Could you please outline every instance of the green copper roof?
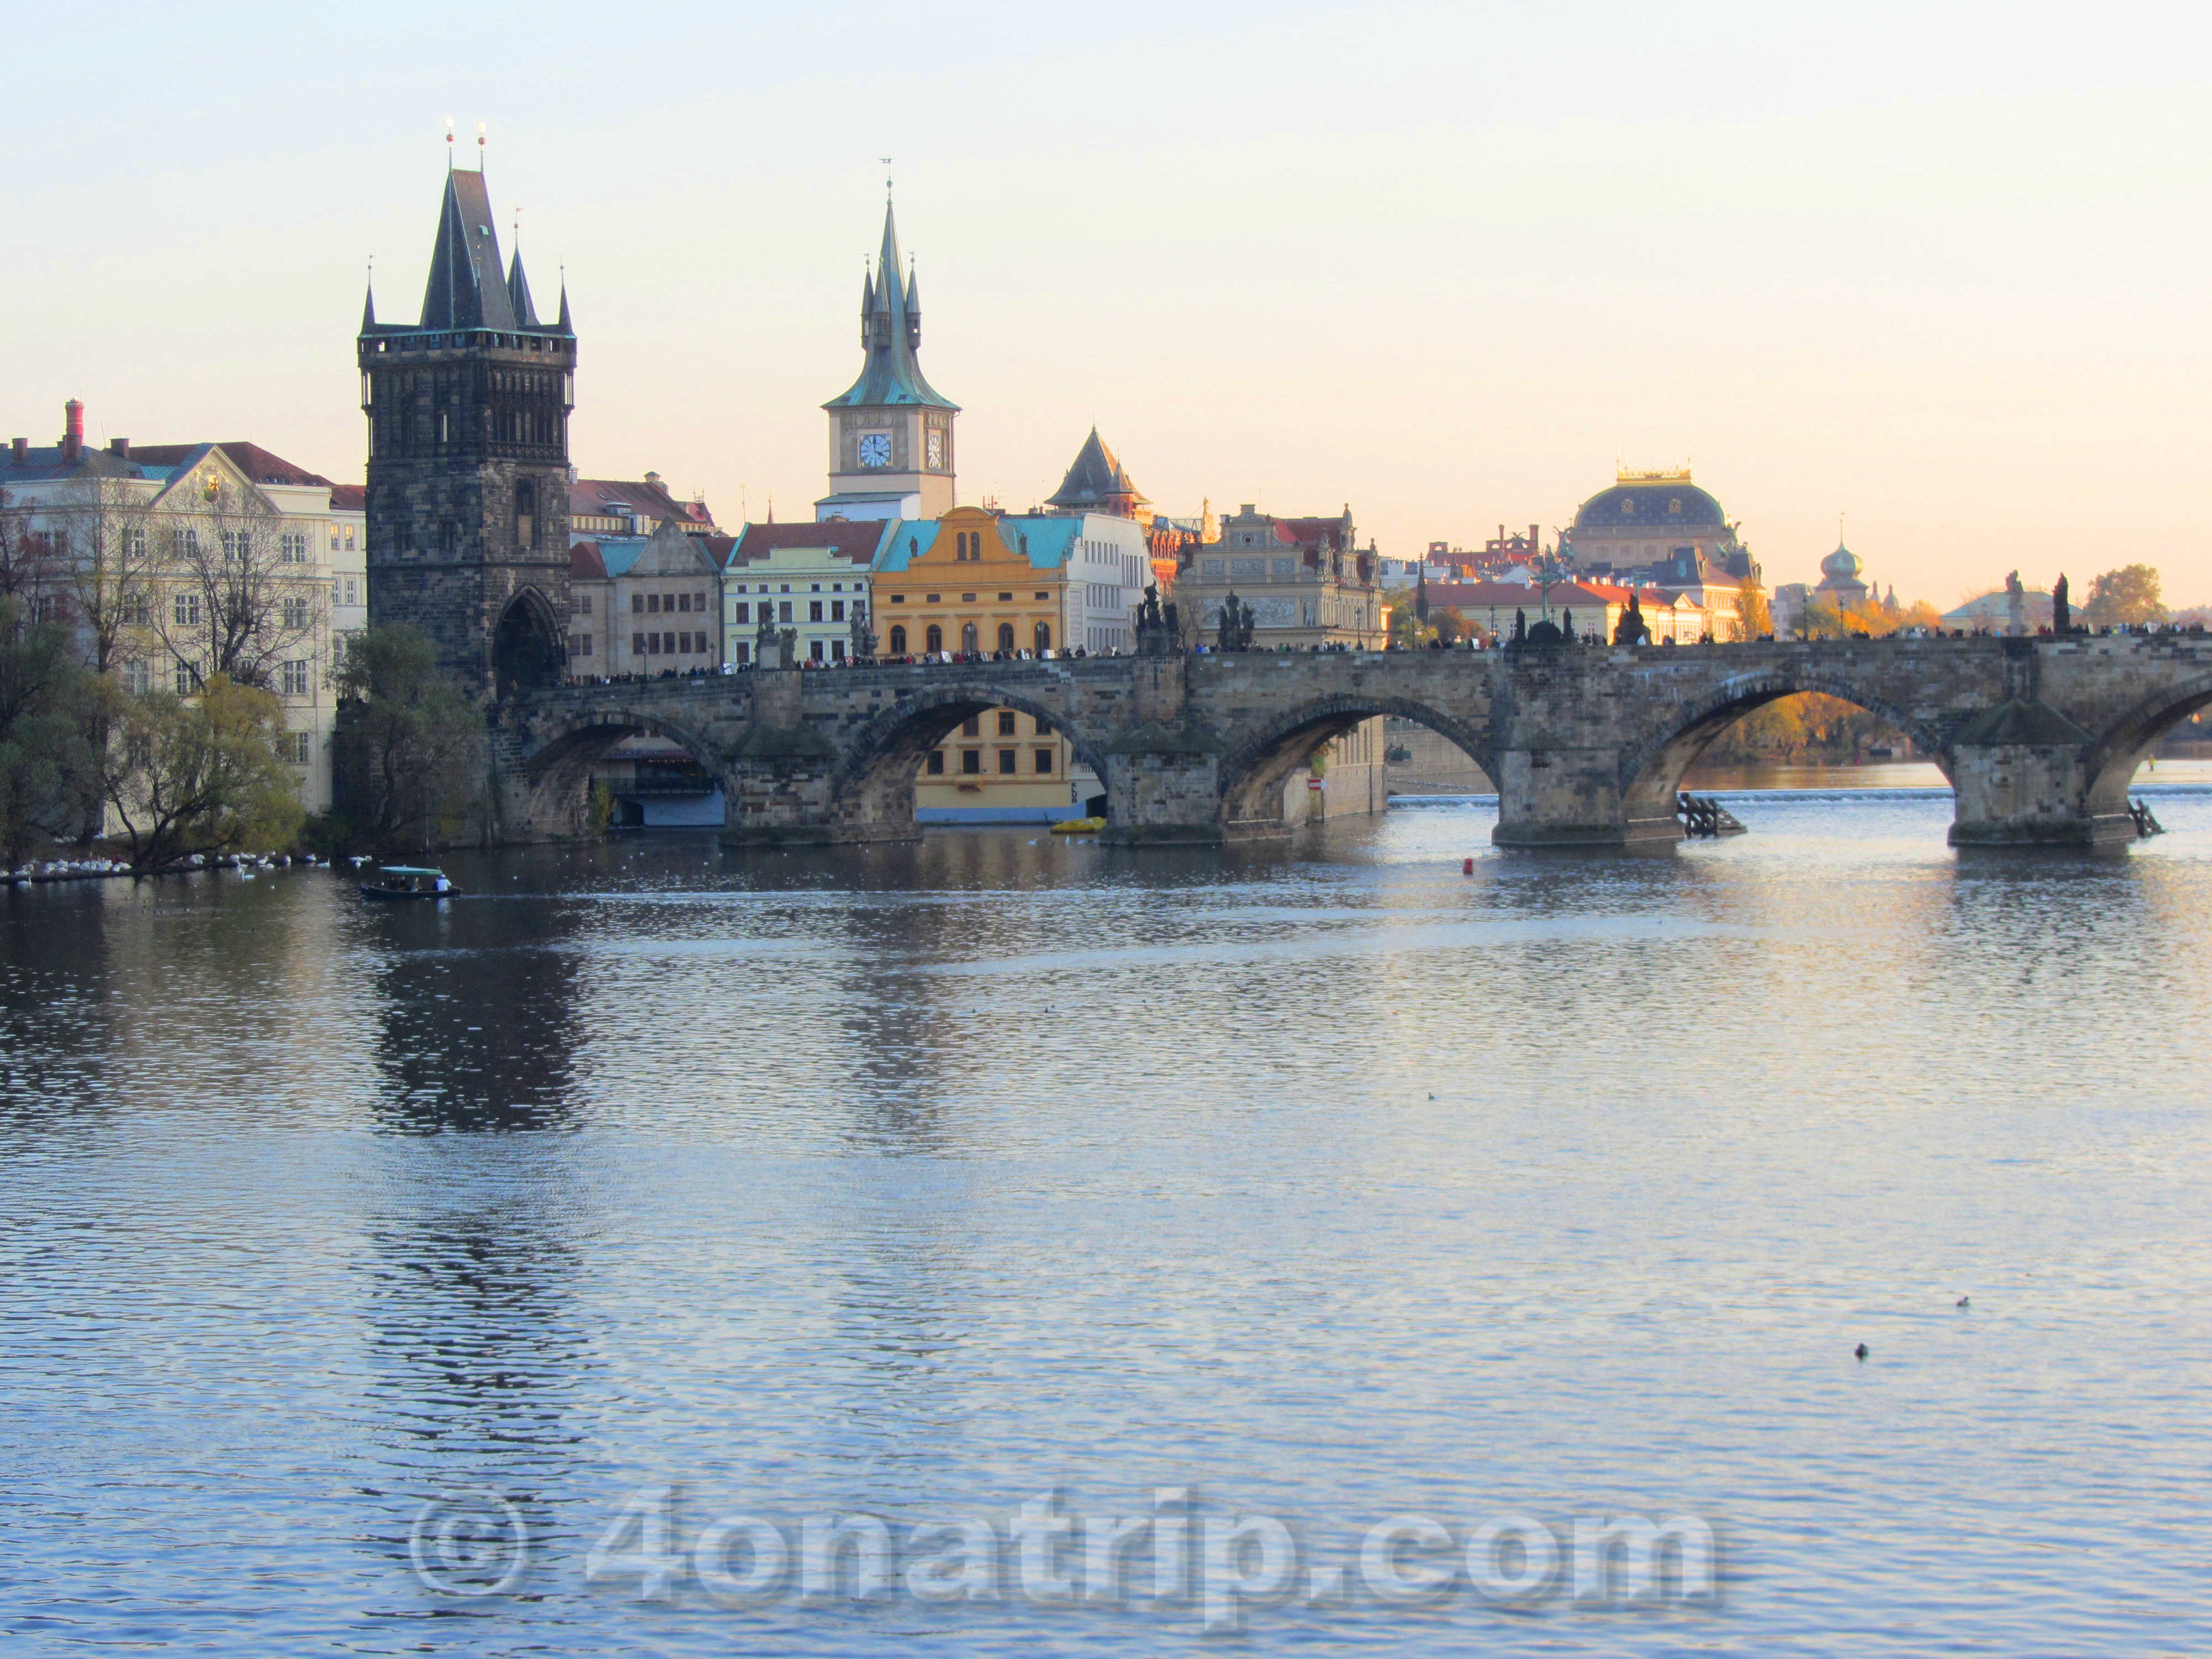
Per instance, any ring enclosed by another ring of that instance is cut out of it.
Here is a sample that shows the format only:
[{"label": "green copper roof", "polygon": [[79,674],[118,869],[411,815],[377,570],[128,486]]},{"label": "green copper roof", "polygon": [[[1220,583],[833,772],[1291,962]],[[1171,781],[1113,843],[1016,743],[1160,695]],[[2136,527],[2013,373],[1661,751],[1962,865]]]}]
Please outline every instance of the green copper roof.
[{"label": "green copper roof", "polygon": [[920,332],[918,289],[911,279],[901,280],[899,252],[892,210],[888,204],[875,281],[864,292],[868,303],[862,328],[866,360],[860,376],[847,392],[824,404],[824,408],[917,405],[954,410],[960,407],[934,391],[923,376],[917,362]]}]

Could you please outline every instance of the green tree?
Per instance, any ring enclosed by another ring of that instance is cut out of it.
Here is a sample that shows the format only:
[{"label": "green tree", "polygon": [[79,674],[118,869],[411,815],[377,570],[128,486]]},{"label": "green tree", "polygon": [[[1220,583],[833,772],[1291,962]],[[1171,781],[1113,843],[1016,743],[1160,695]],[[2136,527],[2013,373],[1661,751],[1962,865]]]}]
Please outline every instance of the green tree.
[{"label": "green tree", "polygon": [[40,836],[68,833],[82,823],[93,774],[89,735],[93,681],[70,653],[65,632],[56,626],[25,626],[17,600],[0,594],[0,856],[9,868],[19,865]]},{"label": "green tree", "polygon": [[2160,574],[2154,567],[2136,563],[2108,571],[2093,579],[2084,615],[2090,626],[2100,627],[2142,623],[2163,620],[2167,613],[2161,597]]},{"label": "green tree", "polygon": [[485,775],[486,735],[483,714],[460,684],[441,672],[429,636],[405,624],[370,629],[350,638],[335,681],[343,711],[340,753],[346,814],[355,829],[380,849],[432,848],[440,838],[442,821],[477,806]]},{"label": "green tree", "polygon": [[190,699],[161,691],[133,694],[103,682],[109,706],[105,793],[122,828],[133,873],[143,875],[170,868],[193,854],[278,850],[296,838],[304,817],[292,773],[280,757],[278,744],[284,728],[283,706],[275,696],[216,675]]}]

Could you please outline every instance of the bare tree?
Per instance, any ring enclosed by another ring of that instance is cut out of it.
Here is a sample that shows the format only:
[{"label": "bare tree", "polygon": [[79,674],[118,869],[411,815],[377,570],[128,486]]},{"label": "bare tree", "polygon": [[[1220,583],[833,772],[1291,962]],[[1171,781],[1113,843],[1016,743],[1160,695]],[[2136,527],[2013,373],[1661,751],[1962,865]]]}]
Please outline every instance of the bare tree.
[{"label": "bare tree", "polygon": [[172,515],[163,526],[168,545],[154,549],[164,571],[166,595],[151,606],[150,625],[170,656],[198,680],[225,675],[238,684],[274,690],[280,664],[310,658],[327,617],[328,584],[316,579],[310,539],[305,526],[289,526],[263,493],[218,474],[210,474],[200,512]]},{"label": "bare tree", "polygon": [[141,480],[92,476],[71,482],[52,515],[64,540],[62,565],[86,664],[100,675],[113,672],[126,660],[141,660],[156,644],[153,612],[157,589],[155,566],[155,518],[149,490]]},{"label": "bare tree", "polygon": [[38,600],[49,593],[54,572],[52,536],[34,525],[33,507],[15,501],[8,491],[0,489],[0,599],[19,601],[11,614],[15,627],[29,626],[34,620]]}]

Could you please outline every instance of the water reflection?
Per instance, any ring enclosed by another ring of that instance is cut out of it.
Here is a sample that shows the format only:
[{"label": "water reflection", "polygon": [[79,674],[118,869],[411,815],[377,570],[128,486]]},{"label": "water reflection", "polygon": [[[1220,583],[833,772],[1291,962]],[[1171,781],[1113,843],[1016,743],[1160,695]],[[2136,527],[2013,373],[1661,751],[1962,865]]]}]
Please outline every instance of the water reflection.
[{"label": "water reflection", "polygon": [[574,948],[579,915],[568,904],[471,895],[441,903],[386,905],[364,912],[362,930],[376,958],[376,1063],[384,1080],[374,1110],[386,1127],[405,1132],[518,1130],[574,1126],[579,1109],[573,1085],[579,1031],[576,1010],[581,957]]}]

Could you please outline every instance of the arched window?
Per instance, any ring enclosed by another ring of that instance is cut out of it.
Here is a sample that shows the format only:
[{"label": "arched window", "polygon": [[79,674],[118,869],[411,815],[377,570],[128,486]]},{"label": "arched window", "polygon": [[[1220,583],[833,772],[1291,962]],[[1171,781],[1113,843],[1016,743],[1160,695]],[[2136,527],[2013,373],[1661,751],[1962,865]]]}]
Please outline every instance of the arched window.
[{"label": "arched window", "polygon": [[926,652],[933,655],[943,653],[944,647],[944,638],[941,626],[932,624],[927,627],[926,636]]},{"label": "arched window", "polygon": [[903,625],[895,625],[890,629],[889,641],[889,650],[892,655],[904,655],[907,652],[907,633]]},{"label": "arched window", "polygon": [[979,636],[976,626],[974,623],[963,623],[961,649],[965,654],[976,654],[979,650]]},{"label": "arched window", "polygon": [[1050,624],[1040,621],[1035,627],[1035,650],[1041,658],[1051,647],[1052,636]]},{"label": "arched window", "polygon": [[1003,653],[1011,653],[1016,649],[1016,636],[1013,626],[1010,623],[1001,623],[997,629],[997,648]]}]

